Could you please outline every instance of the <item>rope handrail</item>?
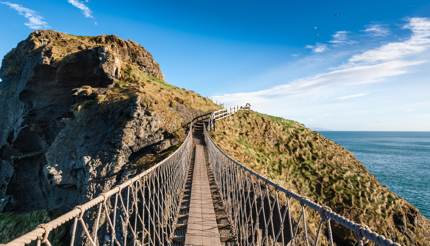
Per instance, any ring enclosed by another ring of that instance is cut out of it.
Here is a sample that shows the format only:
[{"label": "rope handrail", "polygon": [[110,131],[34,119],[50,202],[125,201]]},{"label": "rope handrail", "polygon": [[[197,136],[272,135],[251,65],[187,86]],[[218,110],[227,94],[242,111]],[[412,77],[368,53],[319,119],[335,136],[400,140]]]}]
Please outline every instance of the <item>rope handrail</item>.
[{"label": "rope handrail", "polygon": [[[191,160],[192,148],[192,127],[196,121],[207,118],[211,113],[207,113],[196,117],[189,123],[189,130],[186,138],[179,148],[163,160],[146,170],[109,190],[86,202],[77,206],[73,209],[45,224],[41,224],[35,229],[9,242],[4,245],[10,246],[27,245],[35,241],[37,245],[53,245],[52,240],[70,240],[70,245],[81,244],[98,245],[98,240],[103,240],[118,244],[125,245],[128,239],[139,240],[143,244],[148,243],[152,245],[158,243],[165,244],[170,243],[174,235],[174,224],[181,197],[181,192],[185,183]],[[62,235],[56,236],[52,232],[67,224],[71,231],[70,235],[61,231],[56,233]],[[82,238],[84,242],[75,242],[78,235]],[[134,226],[130,223],[133,216]],[[138,210],[143,213],[139,215]],[[159,191],[163,190],[164,194]]]},{"label": "rope handrail", "polygon": [[[208,122],[203,125],[210,167],[228,218],[239,245],[293,245],[306,243],[306,245],[344,245],[347,239],[337,237],[338,228],[347,229],[356,239],[347,243],[363,245],[369,242],[386,246],[400,245],[374,232],[365,226],[356,223],[334,212],[330,208],[322,206],[299,194],[289,190],[247,167],[224,152],[211,138],[208,131],[215,127],[215,121],[223,119],[243,109],[251,109],[248,103],[245,107],[235,107],[228,109],[223,109],[195,117],[190,123],[188,134],[181,146],[165,159],[130,179],[99,195],[93,199],[78,206],[62,215],[11,241],[5,245],[13,246],[33,244],[40,245],[115,245],[172,245],[181,202],[192,158],[193,149],[192,128],[196,121]],[[314,219],[317,223],[313,224]]]},{"label": "rope handrail", "polygon": [[[326,229],[328,236],[327,243],[334,245],[332,230],[331,221],[352,232],[361,246],[366,242],[371,241],[378,245],[391,246],[398,246],[400,245],[380,235],[363,225],[354,222],[334,212],[329,208],[318,204],[307,198],[285,188],[266,177],[250,169],[240,162],[234,159],[227,154],[213,141],[205,127],[204,131],[205,141],[208,149],[209,163],[214,174],[217,185],[219,189],[229,217],[230,223],[235,226],[236,233],[238,237],[238,241],[240,245],[252,245],[260,243],[264,244],[275,244],[275,242],[287,244],[289,240],[293,240],[293,245],[297,236],[301,219],[303,219],[303,237],[307,244],[312,241],[317,245],[323,224],[326,223]],[[305,218],[305,207],[312,209],[315,212],[320,215],[320,220],[317,231],[312,239],[307,231],[309,226]],[[302,211],[300,217],[296,222],[292,221],[291,207],[290,200],[293,199],[299,203]],[[260,218],[262,213],[267,213],[262,217],[265,217],[269,214],[279,213],[275,220],[263,219],[265,225],[258,230],[258,224],[262,222]],[[283,204],[279,199],[279,194],[283,194],[287,199],[287,204]],[[247,201],[243,207],[236,207],[243,204],[245,199],[251,200],[251,196],[254,203]],[[272,227],[272,232],[277,231],[278,236],[273,233],[267,232],[267,227]],[[243,228],[249,223],[253,224],[252,228]],[[221,119],[216,117],[212,117],[213,121]],[[285,211],[282,217],[281,206]],[[292,228],[294,223],[296,223],[297,228]],[[277,226],[273,223],[277,219]],[[256,215],[254,210],[261,214]],[[269,211],[265,211],[268,205]],[[260,233],[260,239],[256,234]],[[267,190],[272,190],[272,194]],[[252,191],[246,189],[252,188]]]}]

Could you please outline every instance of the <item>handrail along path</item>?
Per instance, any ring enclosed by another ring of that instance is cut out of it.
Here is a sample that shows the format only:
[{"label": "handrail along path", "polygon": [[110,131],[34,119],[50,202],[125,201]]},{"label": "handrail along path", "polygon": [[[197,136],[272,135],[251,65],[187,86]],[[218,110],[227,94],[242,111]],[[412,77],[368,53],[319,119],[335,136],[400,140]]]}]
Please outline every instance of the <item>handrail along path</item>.
[{"label": "handrail along path", "polygon": [[[218,188],[221,192],[222,199],[229,219],[235,230],[239,245],[285,245],[290,244],[321,245],[345,244],[349,243],[363,245],[369,243],[388,246],[400,245],[374,232],[364,225],[358,224],[334,212],[329,208],[318,204],[305,197],[283,187],[264,176],[255,172],[238,161],[233,159],[214,143],[208,130],[214,128],[217,120],[223,119],[242,109],[250,109],[241,107],[228,111],[224,110],[213,114],[207,128],[206,127],[204,133],[209,159],[210,167],[213,171]],[[334,227],[341,230],[349,230],[355,238],[355,242],[342,242],[333,232]],[[309,217],[318,222],[312,224],[308,222]]]},{"label": "handrail along path", "polygon": [[[367,227],[356,223],[334,212],[329,208],[318,204],[307,198],[285,188],[262,175],[255,172],[231,157],[213,142],[209,132],[216,127],[216,122],[227,118],[240,110],[250,110],[249,105],[242,107],[235,107],[228,109],[223,109],[196,117],[189,124],[188,134],[181,146],[167,158],[125,182],[47,223],[40,225],[35,229],[5,244],[9,246],[18,246],[31,244],[42,245],[139,245],[178,245],[175,241],[175,231],[188,176],[192,167],[193,155],[195,146],[193,142],[193,125],[197,122],[204,122],[204,137],[206,145],[200,145],[199,156],[206,150],[208,157],[208,169],[213,175],[222,204],[236,240],[232,245],[374,245],[394,246],[398,244],[374,232]],[[347,240],[336,234],[340,231],[348,231],[351,236]],[[203,176],[204,171],[199,171]]]},{"label": "handrail along path", "polygon": [[85,244],[94,245],[104,244],[127,245],[131,240],[133,245],[167,245],[172,243],[175,222],[177,216],[183,188],[186,180],[192,157],[193,147],[192,129],[195,122],[207,119],[211,113],[207,113],[196,117],[187,125],[189,128],[187,136],[181,146],[168,157],[155,165],[132,178],[89,201],[79,205],[70,211],[45,224],[41,224],[35,229],[7,243],[8,246],[20,246],[34,243],[48,245],[64,244],[77,245]]}]

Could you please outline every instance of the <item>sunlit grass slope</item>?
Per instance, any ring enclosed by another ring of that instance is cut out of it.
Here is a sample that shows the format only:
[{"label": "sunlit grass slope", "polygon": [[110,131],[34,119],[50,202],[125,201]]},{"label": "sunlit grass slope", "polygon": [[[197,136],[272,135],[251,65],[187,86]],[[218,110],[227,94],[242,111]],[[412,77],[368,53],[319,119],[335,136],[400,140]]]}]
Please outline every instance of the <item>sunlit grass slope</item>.
[{"label": "sunlit grass slope", "polygon": [[[430,228],[429,221],[422,216],[417,209],[384,186],[379,183],[351,153],[336,143],[309,129],[297,122],[250,111],[241,111],[233,116],[220,121],[212,135],[216,143],[229,154],[252,169],[272,179],[283,186],[318,203],[328,206],[338,213],[357,222],[365,224],[377,232],[397,242],[407,245],[428,245]],[[345,240],[353,236],[337,227],[337,235],[340,240]],[[311,218],[314,228],[316,222],[315,218]]]}]

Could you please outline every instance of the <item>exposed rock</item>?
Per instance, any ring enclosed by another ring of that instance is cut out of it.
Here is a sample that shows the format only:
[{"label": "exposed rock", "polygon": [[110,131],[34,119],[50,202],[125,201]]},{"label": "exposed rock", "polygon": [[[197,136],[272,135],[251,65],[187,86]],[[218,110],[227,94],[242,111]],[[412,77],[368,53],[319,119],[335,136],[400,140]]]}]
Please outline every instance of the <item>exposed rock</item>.
[{"label": "exposed rock", "polygon": [[9,201],[10,196],[5,195],[7,190],[7,186],[11,179],[13,174],[13,167],[10,162],[5,160],[1,160],[0,163],[0,194],[2,194],[2,196],[0,196],[0,211],[3,211],[4,208]]},{"label": "exposed rock", "polygon": [[2,111],[0,118],[0,211],[25,212],[41,209],[62,212],[107,190],[151,163],[147,161],[140,166],[136,164],[148,152],[142,151],[149,148],[153,149],[152,155],[165,152],[184,138],[184,131],[182,125],[201,113],[218,108],[211,101],[196,94],[167,84],[163,80],[163,76],[158,65],[144,48],[131,41],[124,41],[114,36],[81,37],[50,31],[36,31],[5,56],[0,72],[0,107]]}]

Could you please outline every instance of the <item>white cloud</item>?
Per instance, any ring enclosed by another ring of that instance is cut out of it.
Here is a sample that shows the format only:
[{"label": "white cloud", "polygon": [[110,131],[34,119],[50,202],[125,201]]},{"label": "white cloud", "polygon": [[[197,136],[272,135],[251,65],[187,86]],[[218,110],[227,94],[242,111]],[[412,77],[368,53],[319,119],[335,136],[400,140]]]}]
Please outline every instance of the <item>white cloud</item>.
[{"label": "white cloud", "polygon": [[41,29],[46,28],[48,27],[48,23],[42,19],[44,19],[44,18],[38,14],[37,13],[37,12],[33,10],[16,3],[6,2],[0,2],[0,3],[5,5],[16,11],[21,15],[25,17],[28,20],[24,24],[31,29]]},{"label": "white cloud", "polygon": [[346,44],[353,43],[351,42],[353,41],[349,40],[349,32],[342,30],[343,31],[338,31],[332,35],[332,40],[330,42],[331,44],[336,45]]},{"label": "white cloud", "polygon": [[322,53],[326,51],[327,50],[327,46],[326,44],[322,44],[318,43],[314,45],[306,45],[305,48],[310,49],[314,52],[317,53]]},{"label": "white cloud", "polygon": [[236,93],[218,97],[218,99],[225,98],[232,98],[245,96],[266,98],[269,99],[273,96],[282,96],[295,94],[318,87],[336,84],[344,84],[354,85],[374,83],[382,81],[387,78],[400,75],[407,73],[409,68],[427,62],[427,60],[417,59],[409,56],[430,50],[430,19],[424,18],[411,18],[405,28],[409,28],[412,33],[408,39],[400,42],[393,42],[380,46],[350,57],[345,64],[339,66],[330,71],[301,79],[296,80],[289,83],[254,92],[242,93]]},{"label": "white cloud", "polygon": [[390,30],[386,27],[382,25],[378,24],[373,24],[368,26],[364,29],[364,33],[365,32],[373,36],[378,37],[384,37],[389,35],[390,34]]},{"label": "white cloud", "polygon": [[[332,39],[329,42],[331,45],[336,47],[337,46],[347,44],[351,44],[355,43],[353,41],[349,39],[349,32],[342,30],[343,31],[338,31],[332,35]],[[310,49],[315,53],[322,53],[328,50],[328,45],[323,43],[317,43],[314,45],[306,45],[305,48]]]},{"label": "white cloud", "polygon": [[329,87],[343,85],[354,85],[367,84],[379,82],[386,78],[401,75],[407,73],[407,68],[416,65],[422,64],[425,61],[410,61],[397,60],[371,65],[349,65],[343,66],[331,71],[323,73],[310,77],[293,81],[290,83],[277,86],[267,89],[254,92],[238,93],[228,94],[214,98],[219,101],[228,100],[234,100],[246,98],[249,100],[270,100],[276,97],[282,97],[306,93],[311,90],[323,87]]},{"label": "white cloud", "polygon": [[356,93],[358,94],[353,94],[344,96],[340,96],[335,99],[338,100],[343,100],[341,101],[346,100],[353,99],[366,96],[370,94],[368,93]]},{"label": "white cloud", "polygon": [[378,47],[350,56],[343,64],[321,73],[262,90],[247,92],[232,93],[213,97],[214,99],[229,105],[243,104],[248,102],[256,106],[257,110],[282,116],[286,116],[300,120],[307,120],[310,115],[321,114],[318,119],[322,120],[322,113],[331,112],[334,116],[343,110],[349,111],[345,103],[350,107],[356,107],[360,114],[367,115],[368,110],[373,110],[372,106],[363,110],[358,104],[350,105],[355,100],[345,100],[368,95],[361,91],[375,88],[381,83],[392,81],[397,81],[395,77],[410,73],[412,69],[430,61],[430,19],[426,18],[410,18],[405,28],[411,31],[410,37],[402,41],[390,42]]},{"label": "white cloud", "polygon": [[[69,3],[80,10],[81,10],[82,14],[87,18],[93,18],[92,11],[87,5],[79,0],[68,0]],[[85,1],[86,3],[89,1]]]},{"label": "white cloud", "polygon": [[430,48],[430,18],[411,18],[408,23],[404,28],[409,29],[412,33],[411,37],[406,40],[397,42],[392,42],[375,49],[370,50],[360,54],[353,56],[350,60],[350,62],[355,63],[371,63],[387,61],[404,58],[414,55],[418,54]]}]

